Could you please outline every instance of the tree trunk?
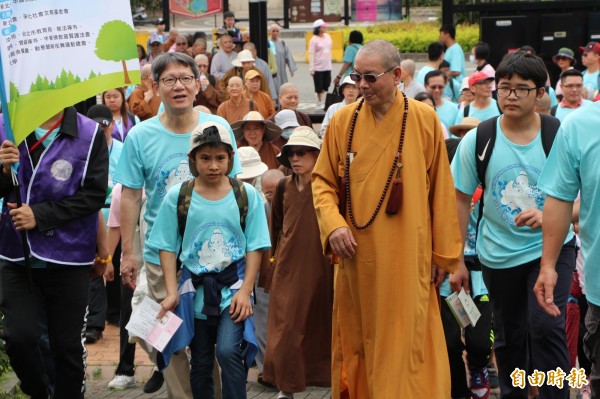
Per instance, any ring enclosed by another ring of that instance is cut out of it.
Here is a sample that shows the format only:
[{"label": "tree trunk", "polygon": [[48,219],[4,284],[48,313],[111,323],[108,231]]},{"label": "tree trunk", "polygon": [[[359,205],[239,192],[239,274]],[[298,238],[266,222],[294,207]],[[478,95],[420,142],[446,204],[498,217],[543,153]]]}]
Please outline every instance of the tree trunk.
[{"label": "tree trunk", "polygon": [[131,83],[131,82],[126,65],[126,61],[125,60],[121,60],[122,63],[124,75],[124,81],[125,85],[130,85]]}]

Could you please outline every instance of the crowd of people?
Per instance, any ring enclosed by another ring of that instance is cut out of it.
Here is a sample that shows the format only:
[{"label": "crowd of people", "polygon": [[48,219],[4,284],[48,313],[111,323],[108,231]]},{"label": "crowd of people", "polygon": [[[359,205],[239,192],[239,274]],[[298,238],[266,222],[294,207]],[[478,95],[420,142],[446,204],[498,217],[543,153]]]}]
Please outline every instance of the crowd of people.
[{"label": "crowd of people", "polygon": [[[299,110],[299,89],[288,80],[298,69],[276,23],[269,27],[269,60],[257,58],[256,47],[235,25],[234,13],[227,12],[211,52],[204,33],[184,36],[158,22],[145,47],[138,46],[141,69],[140,85],[106,90],[84,116],[70,106],[43,123],[17,147],[0,128],[0,197],[3,205],[0,220],[0,300],[7,351],[24,393],[34,398],[84,398],[86,346],[102,339],[106,321],[120,326],[120,359],[108,389],[123,390],[135,386],[135,347],[142,347],[156,366],[143,391],[152,394],[166,384],[169,398],[212,398],[218,390],[224,398],[245,398],[248,368],[258,365],[259,383],[277,388],[279,398],[292,398],[310,386],[331,387],[333,398],[394,398],[487,399],[495,386],[503,398],[567,398],[572,387],[586,399],[600,394],[599,356],[600,282],[591,263],[599,250],[594,230],[600,182],[595,168],[600,155],[596,132],[600,117],[600,42],[579,47],[585,71],[577,70],[574,50],[562,47],[552,59],[561,73],[553,77],[530,45],[505,55],[498,66],[487,63],[493,48],[477,42],[468,59],[476,71],[470,75],[453,25],[441,26],[438,40],[428,46],[427,63],[419,70],[390,43],[377,39],[364,44],[361,32],[352,30],[338,75],[332,80],[331,40],[324,20],[315,20],[309,46],[309,69],[315,87],[316,107],[326,111],[322,124],[314,127],[309,116]],[[161,353],[124,329],[144,296],[161,304],[158,319],[171,310],[185,321]],[[464,326],[459,324],[453,300],[458,292],[470,299],[479,316]],[[325,108],[325,94],[333,82],[344,100]],[[20,163],[14,187],[13,164]]]}]

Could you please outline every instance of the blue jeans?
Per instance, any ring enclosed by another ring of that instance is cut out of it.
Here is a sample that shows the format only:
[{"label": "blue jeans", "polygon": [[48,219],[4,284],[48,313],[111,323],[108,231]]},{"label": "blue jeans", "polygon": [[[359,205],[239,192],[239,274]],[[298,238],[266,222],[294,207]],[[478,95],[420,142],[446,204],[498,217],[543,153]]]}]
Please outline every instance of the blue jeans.
[{"label": "blue jeans", "polygon": [[191,355],[191,368],[190,377],[193,395],[194,399],[209,399],[214,398],[214,391],[213,370],[216,344],[216,356],[221,369],[222,387],[222,399],[246,399],[246,386],[247,372],[243,362],[243,355],[242,346],[244,323],[234,323],[227,308],[220,314],[217,326],[208,326],[206,320],[194,319],[195,329],[194,336],[190,345]]}]

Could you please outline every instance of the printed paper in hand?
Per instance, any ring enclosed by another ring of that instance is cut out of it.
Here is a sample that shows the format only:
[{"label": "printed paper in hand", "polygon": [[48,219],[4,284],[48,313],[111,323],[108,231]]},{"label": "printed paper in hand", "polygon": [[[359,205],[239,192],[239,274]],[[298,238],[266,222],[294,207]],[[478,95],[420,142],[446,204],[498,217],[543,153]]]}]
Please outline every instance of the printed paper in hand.
[{"label": "printed paper in hand", "polygon": [[447,296],[446,301],[457,321],[462,328],[464,328],[470,325],[475,326],[477,321],[481,315],[476,305],[470,296],[462,288],[460,293],[454,292],[448,297]]},{"label": "printed paper in hand", "polygon": [[131,316],[129,323],[126,325],[126,329],[133,334],[143,339],[156,349],[162,352],[164,348],[182,323],[183,320],[169,310],[160,320],[156,318],[162,307],[159,304],[146,296],[136,310]]}]

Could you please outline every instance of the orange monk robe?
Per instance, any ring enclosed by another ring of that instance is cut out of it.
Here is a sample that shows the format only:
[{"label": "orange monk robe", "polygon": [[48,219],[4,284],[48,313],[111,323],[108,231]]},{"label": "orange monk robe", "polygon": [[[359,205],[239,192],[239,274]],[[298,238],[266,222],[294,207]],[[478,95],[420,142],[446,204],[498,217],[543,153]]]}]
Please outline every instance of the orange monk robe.
[{"label": "orange monk robe", "polygon": [[[388,194],[379,213],[372,224],[362,231],[352,227],[347,211],[345,217],[338,212],[339,181],[342,174],[352,116],[357,104],[339,110],[331,120],[319,158],[313,172],[313,195],[323,247],[329,253],[328,240],[331,233],[339,227],[350,227],[358,244],[354,257],[340,261],[335,282],[332,358],[332,387],[333,399],[345,394],[354,399],[387,399],[410,398],[448,399],[450,395],[450,374],[447,353],[435,288],[431,280],[431,262],[450,272],[454,271],[462,248],[456,210],[454,188],[439,120],[432,108],[410,99],[404,146],[402,154],[403,202],[400,212],[392,217],[385,213]],[[352,203],[356,222],[364,225],[373,214],[385,185],[399,143],[403,112],[403,98],[397,89],[395,101],[381,121],[377,122],[369,106],[364,103],[358,117],[352,147],[356,155],[350,169]]]}]

